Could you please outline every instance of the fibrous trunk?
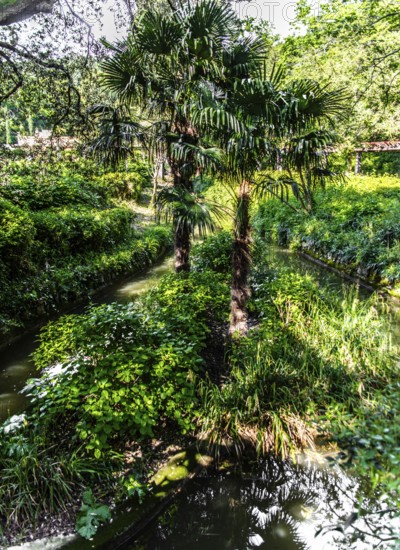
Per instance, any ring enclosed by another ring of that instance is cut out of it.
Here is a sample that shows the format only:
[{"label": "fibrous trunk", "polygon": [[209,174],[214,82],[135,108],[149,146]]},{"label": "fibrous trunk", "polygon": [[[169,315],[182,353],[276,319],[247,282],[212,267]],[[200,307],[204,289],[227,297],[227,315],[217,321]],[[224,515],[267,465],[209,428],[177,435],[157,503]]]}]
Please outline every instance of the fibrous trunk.
[{"label": "fibrous trunk", "polygon": [[190,269],[190,263],[189,259],[190,253],[190,241],[191,235],[190,228],[185,224],[181,224],[175,228],[175,240],[174,244],[175,258],[175,268],[176,272],[188,272]]},{"label": "fibrous trunk", "polygon": [[[175,268],[176,272],[186,272],[190,271],[190,254],[192,229],[188,223],[182,222],[175,218],[173,221],[174,235]],[[174,188],[182,187],[189,192],[193,192],[193,183],[192,178],[195,171],[194,160],[191,156],[187,157],[183,160],[178,160],[169,154],[169,162],[173,176]],[[180,134],[181,138],[185,143],[196,144],[198,140],[196,133],[193,129],[188,126],[187,121],[182,121],[176,124],[175,131]]]},{"label": "fibrous trunk", "polygon": [[[175,217],[173,220],[174,235],[175,270],[177,273],[182,272],[190,272],[190,259],[191,237],[191,228],[187,223],[183,222]],[[173,163],[172,170],[173,168],[174,184],[175,187],[182,186],[188,191],[192,191],[193,185],[191,181],[182,177],[179,168],[180,167]]]},{"label": "fibrous trunk", "polygon": [[248,329],[248,315],[246,307],[247,300],[250,296],[250,291],[248,285],[248,278],[251,260],[251,247],[249,208],[250,204],[250,181],[244,180],[240,184],[239,192],[235,227],[232,260],[233,270],[233,275],[231,291],[231,316],[229,333],[232,334],[244,335]]}]

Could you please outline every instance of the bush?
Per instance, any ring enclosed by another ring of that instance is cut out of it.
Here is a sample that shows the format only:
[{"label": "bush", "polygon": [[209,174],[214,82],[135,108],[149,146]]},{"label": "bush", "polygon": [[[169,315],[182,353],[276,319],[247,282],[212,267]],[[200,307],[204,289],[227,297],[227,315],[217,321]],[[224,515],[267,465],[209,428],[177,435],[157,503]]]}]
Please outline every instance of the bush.
[{"label": "bush", "polygon": [[[91,308],[85,314],[65,316],[42,329],[40,345],[34,355],[37,367],[41,369],[41,378],[29,381],[26,391],[33,397],[29,414],[11,418],[0,429],[2,441],[0,449],[0,517],[5,528],[30,527],[49,514],[71,511],[71,504],[78,500],[84,489],[101,481],[102,492],[117,490],[116,468],[121,473],[122,464],[120,450],[124,442],[145,440],[169,426],[173,430],[185,433],[193,427],[198,405],[194,379],[204,368],[200,352],[206,347],[209,330],[207,322],[210,318],[226,320],[229,302],[228,289],[218,274],[208,272],[186,275],[168,275],[163,278],[159,287],[148,292],[142,299],[128,305],[114,304]],[[119,493],[140,491],[140,485],[131,473],[128,479],[121,478]]]},{"label": "bush", "polygon": [[11,178],[11,182],[0,187],[0,196],[9,200],[22,208],[38,211],[50,208],[77,205],[83,205],[98,208],[106,205],[102,190],[88,183],[86,179],[80,174],[75,174],[62,177],[48,176],[15,176]]},{"label": "bush", "polygon": [[[67,448],[61,449],[48,441],[39,430],[28,431],[24,415],[18,417],[14,417],[0,428],[2,443],[0,450],[0,470],[1,474],[0,491],[0,519],[3,527],[21,530],[38,526],[39,521],[49,514],[54,515],[61,512],[65,515],[71,513],[71,507],[85,487],[96,482],[101,478],[103,484],[111,482],[114,463],[110,462],[106,463],[79,455],[79,450],[70,452]],[[64,438],[59,434],[59,443],[66,445]]]},{"label": "bush", "polygon": [[396,283],[398,279],[400,258],[400,212],[398,205],[400,194],[400,180],[392,177],[373,178],[369,177],[353,177],[347,185],[329,188],[316,194],[315,212],[308,216],[294,212],[275,199],[268,200],[261,205],[255,217],[254,224],[259,235],[268,241],[302,250],[340,266],[350,273],[386,284]]},{"label": "bush", "polygon": [[193,270],[198,271],[210,270],[222,273],[226,273],[230,272],[232,263],[231,257],[232,253],[233,240],[231,232],[227,231],[222,231],[216,235],[206,239],[200,244],[194,245],[192,252],[192,266]]},{"label": "bush", "polygon": [[151,180],[149,166],[139,160],[130,163],[124,173],[104,174],[104,170],[93,163],[66,154],[63,160],[28,160],[10,161],[5,165],[0,193],[0,332],[4,335],[28,321],[57,309],[60,304],[85,297],[96,288],[133,269],[144,269],[170,242],[170,236],[166,237],[165,230],[146,231],[142,243],[134,226],[135,215],[131,203],[122,202],[122,198],[137,198],[145,185]]},{"label": "bush", "polygon": [[165,277],[157,288],[151,291],[140,301],[126,305],[114,304],[93,308],[87,314],[65,317],[43,329],[39,348],[34,355],[36,365],[44,370],[40,379],[31,381],[28,391],[32,398],[34,421],[56,426],[60,418],[68,418],[73,436],[78,441],[84,442],[86,450],[99,458],[115,439],[150,437],[163,420],[173,422],[183,433],[191,428],[196,404],[194,376],[203,365],[199,353],[206,345],[208,330],[206,322],[207,316],[220,317],[226,314],[229,298],[227,287],[216,274],[206,273],[187,276],[170,275]]},{"label": "bush", "polygon": [[5,265],[12,270],[19,269],[27,264],[30,250],[32,247],[36,233],[34,224],[29,214],[24,211],[7,200],[0,199],[0,261]]},{"label": "bush", "polygon": [[119,276],[141,270],[156,260],[172,244],[170,228],[157,226],[138,234],[126,244],[115,246],[111,252],[88,252],[84,255],[66,258],[60,265],[51,267],[39,273],[27,276],[20,280],[10,281],[4,276],[4,283],[0,288],[0,308],[2,313],[0,317],[0,335],[4,334],[28,321],[32,321],[36,317],[55,312],[64,304],[88,298],[91,292],[112,281]]},{"label": "bush", "polygon": [[146,162],[137,160],[130,163],[125,172],[118,172],[106,173],[94,180],[95,185],[101,190],[105,197],[110,198],[116,198],[126,200],[133,200],[137,201],[145,188],[151,186],[152,178],[151,168]]},{"label": "bush", "polygon": [[64,256],[74,256],[83,252],[107,250],[132,238],[133,234],[133,222],[136,215],[128,208],[119,207],[110,209],[95,211],[86,209],[72,210],[70,208],[61,210],[49,210],[35,213],[32,217],[36,230],[36,237],[40,244],[45,250],[49,258]]}]

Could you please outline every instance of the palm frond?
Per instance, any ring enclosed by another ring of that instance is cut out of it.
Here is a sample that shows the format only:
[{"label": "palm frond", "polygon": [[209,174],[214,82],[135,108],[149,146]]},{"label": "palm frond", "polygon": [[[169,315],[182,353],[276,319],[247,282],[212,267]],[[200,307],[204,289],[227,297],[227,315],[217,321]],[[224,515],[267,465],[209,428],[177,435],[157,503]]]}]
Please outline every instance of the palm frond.
[{"label": "palm frond", "polygon": [[94,116],[98,127],[98,134],[92,141],[87,144],[86,149],[88,154],[98,159],[101,163],[115,167],[122,161],[126,160],[132,151],[136,144],[146,145],[145,130],[139,122],[135,122],[128,114],[125,110],[111,106],[98,104],[93,106],[88,109],[89,116]]},{"label": "palm frond", "polygon": [[224,4],[215,0],[200,0],[197,2],[189,2],[181,9],[180,14],[181,18],[184,19],[187,29],[188,35],[193,39],[207,37],[217,44],[221,44],[224,38],[238,28],[238,17],[229,4]]},{"label": "palm frond", "polygon": [[326,120],[333,123],[337,120],[341,120],[348,115],[348,97],[343,89],[331,90],[326,86],[322,86],[316,82],[306,79],[293,82],[287,90],[283,91],[282,96],[284,107],[286,127],[291,128],[298,129],[309,123]]},{"label": "palm frond", "polygon": [[251,35],[232,42],[228,43],[223,55],[222,60],[228,77],[242,79],[248,78],[261,68],[266,57],[265,44],[263,40],[258,37]]},{"label": "palm frond", "polygon": [[171,52],[177,48],[183,37],[183,31],[182,27],[173,15],[169,16],[159,12],[149,11],[145,11],[137,24],[135,41],[138,48],[147,53],[163,56],[171,55]]},{"label": "palm frond", "polygon": [[337,141],[337,137],[333,132],[326,130],[310,130],[309,132],[293,137],[286,146],[283,152],[282,157],[284,164],[290,166],[297,168],[319,166],[319,161],[327,148],[331,146]]},{"label": "palm frond", "polygon": [[172,220],[175,229],[179,230],[182,226],[189,229],[193,234],[197,232],[202,235],[215,230],[218,222],[222,220],[227,213],[227,209],[217,203],[205,200],[201,194],[189,191],[183,186],[176,186],[172,188],[166,188],[160,191],[156,199],[156,206],[159,219],[163,219],[168,222]]},{"label": "palm frond", "polygon": [[100,84],[125,102],[131,101],[134,97],[139,95],[138,87],[144,88],[147,84],[147,79],[144,71],[141,71],[142,56],[139,51],[130,48],[123,51],[104,61],[101,66]]},{"label": "palm frond", "polygon": [[171,149],[172,157],[173,158],[179,161],[187,161],[194,162],[198,170],[202,171],[221,172],[223,171],[226,163],[226,156],[223,150],[217,147],[208,147],[208,148],[178,141],[179,142],[174,143]]}]

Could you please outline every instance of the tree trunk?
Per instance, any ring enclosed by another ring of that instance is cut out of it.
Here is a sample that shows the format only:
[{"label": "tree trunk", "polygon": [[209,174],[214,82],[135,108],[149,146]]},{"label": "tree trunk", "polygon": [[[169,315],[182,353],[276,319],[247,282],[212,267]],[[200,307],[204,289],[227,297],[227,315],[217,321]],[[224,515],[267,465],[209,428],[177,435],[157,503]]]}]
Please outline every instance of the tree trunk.
[{"label": "tree trunk", "polygon": [[245,335],[248,330],[248,315],[246,307],[247,300],[250,296],[250,290],[248,286],[248,277],[251,260],[251,256],[250,219],[249,215],[250,197],[250,181],[244,180],[240,183],[236,217],[232,260],[233,272],[233,277],[231,291],[231,314],[229,334]]},{"label": "tree trunk", "polygon": [[[190,272],[190,253],[192,228],[186,224],[178,224],[178,219],[173,219],[174,235],[175,267],[176,272]],[[174,158],[170,150],[167,156],[173,177],[173,184],[175,188],[182,187],[191,193],[193,190],[193,177],[196,172],[195,160],[193,154],[187,157],[183,160]],[[180,139],[185,143],[197,145],[198,137],[196,131],[190,126],[186,120],[175,121],[174,132],[180,134]]]},{"label": "tree trunk", "polygon": [[175,269],[177,273],[182,272],[190,272],[190,263],[189,259],[190,255],[191,234],[190,229],[185,225],[181,224],[180,226],[175,229],[174,249],[175,255]]},{"label": "tree trunk", "polygon": [[[190,272],[190,259],[191,237],[191,228],[185,224],[178,224],[178,220],[174,218],[173,220],[174,236],[175,269],[176,272]],[[174,186],[177,187],[181,186],[191,192],[193,188],[193,182],[187,179],[182,177],[179,164],[175,163],[170,163],[171,168],[173,175]]]}]

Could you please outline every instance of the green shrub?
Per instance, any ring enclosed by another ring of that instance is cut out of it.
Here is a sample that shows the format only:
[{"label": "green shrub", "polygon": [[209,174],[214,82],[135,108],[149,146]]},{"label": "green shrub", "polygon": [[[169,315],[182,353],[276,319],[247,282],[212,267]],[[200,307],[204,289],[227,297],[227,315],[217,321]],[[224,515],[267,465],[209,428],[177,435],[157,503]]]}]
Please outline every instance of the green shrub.
[{"label": "green shrub", "polygon": [[33,221],[28,213],[6,200],[0,199],[0,261],[13,270],[20,268],[27,264],[29,252],[33,244],[36,232]]},{"label": "green shrub", "polygon": [[98,208],[105,205],[104,198],[101,191],[92,185],[88,184],[83,176],[78,174],[57,178],[53,176],[39,177],[41,179],[32,179],[32,176],[15,176],[11,178],[11,182],[0,187],[0,196],[6,198],[22,208],[38,211],[50,208],[77,205],[84,205]]},{"label": "green shrub", "polygon": [[141,270],[156,260],[172,243],[171,231],[168,227],[160,226],[155,226],[142,233],[137,233],[136,237],[124,244],[113,247],[112,251],[98,252],[88,252],[63,259],[59,259],[57,264],[48,265],[48,268],[19,280],[10,281],[7,277],[3,276],[4,283],[0,287],[0,334],[5,334],[14,328],[22,325],[38,316],[55,312],[64,304],[88,298],[89,294],[105,284],[110,283],[119,276]]},{"label": "green shrub", "polygon": [[233,241],[231,232],[227,231],[222,231],[216,235],[206,239],[200,244],[194,245],[192,252],[192,266],[193,270],[198,271],[210,270],[222,273],[226,273],[230,271],[232,262],[231,260],[232,252],[232,247]]},{"label": "green shrub", "polygon": [[302,250],[341,266],[349,272],[362,277],[391,284],[398,281],[398,266],[400,262],[400,211],[398,207],[400,195],[400,180],[392,177],[373,178],[369,177],[354,177],[347,184],[337,187],[331,187],[316,194],[315,212],[308,216],[294,212],[274,198],[262,203],[255,217],[254,224],[259,235],[268,241]]},{"label": "green shrub", "polygon": [[129,208],[117,207],[110,209],[95,211],[86,209],[72,210],[70,208],[61,210],[48,210],[36,213],[32,215],[36,230],[36,238],[45,249],[47,254],[51,257],[66,256],[73,256],[86,251],[96,251],[107,250],[132,238],[135,215]]},{"label": "green shrub", "polygon": [[39,348],[34,355],[36,364],[44,370],[40,379],[31,382],[28,391],[32,398],[34,421],[57,426],[57,419],[68,416],[74,439],[84,442],[86,450],[99,458],[115,439],[148,437],[153,435],[154,428],[167,420],[174,423],[181,431],[188,431],[192,426],[196,403],[194,376],[203,363],[199,353],[205,347],[209,330],[206,323],[207,317],[219,317],[226,314],[229,301],[228,289],[219,276],[209,273],[186,276],[169,275],[165,277],[157,288],[149,292],[141,301],[126,305],[114,304],[93,308],[85,315],[65,317],[43,329]]},{"label": "green shrub", "polygon": [[[187,275],[169,275],[163,278],[159,287],[148,292],[142,299],[128,305],[114,304],[91,308],[83,315],[69,315],[47,325],[42,332],[40,345],[34,355],[37,366],[41,369],[41,378],[30,381],[25,391],[32,395],[32,406],[28,414],[12,418],[0,428],[0,519],[5,528],[30,528],[47,515],[67,511],[88,486],[123,495],[142,494],[143,488],[133,471],[126,477],[114,476],[117,470],[121,473],[122,464],[119,452],[123,443],[132,439],[143,440],[164,429],[167,423],[180,433],[192,429],[198,406],[195,378],[205,368],[200,353],[207,345],[209,330],[207,322],[210,318],[226,320],[230,295],[221,275],[208,272]],[[78,519],[78,528],[88,535],[92,527],[90,505],[105,519],[106,511],[100,508],[87,497]]]},{"label": "green shrub", "polygon": [[58,446],[46,439],[44,430],[36,429],[28,430],[29,424],[24,415],[13,417],[0,428],[2,442],[0,448],[0,520],[4,528],[11,527],[20,529],[36,527],[39,521],[48,514],[68,513],[78,494],[86,487],[97,482],[101,478],[103,483],[111,483],[113,465],[109,460],[107,464],[89,457],[83,457],[79,449],[71,450],[62,434],[58,433]]},{"label": "green shrub", "polygon": [[151,169],[146,163],[137,161],[129,165],[127,172],[114,172],[106,173],[100,176],[93,182],[97,188],[101,191],[106,198],[116,198],[126,200],[138,200],[143,190],[151,185],[152,180]]},{"label": "green shrub", "polygon": [[170,244],[171,237],[164,228],[140,234],[134,226],[135,215],[131,204],[120,199],[137,198],[142,190],[151,180],[149,166],[141,160],[131,161],[122,173],[104,174],[104,169],[87,160],[80,159],[72,152],[57,161],[52,157],[36,160],[26,159],[6,162],[0,175],[3,179],[0,188],[0,333],[4,335],[28,321],[57,310],[60,304],[84,298],[95,289],[132,270],[142,270]]}]

